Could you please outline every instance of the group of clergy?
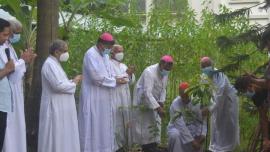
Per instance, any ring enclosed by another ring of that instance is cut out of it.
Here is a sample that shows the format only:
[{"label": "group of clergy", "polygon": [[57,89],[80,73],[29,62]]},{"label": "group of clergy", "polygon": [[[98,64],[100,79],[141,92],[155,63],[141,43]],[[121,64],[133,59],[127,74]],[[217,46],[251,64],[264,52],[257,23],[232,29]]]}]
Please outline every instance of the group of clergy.
[{"label": "group of clergy", "polygon": [[[164,55],[161,59],[159,63],[146,68],[137,82],[134,88],[134,96],[132,101],[129,85],[135,81],[134,70],[133,66],[128,67],[122,63],[124,55],[122,45],[115,45],[115,41],[113,37],[110,33],[104,33],[97,39],[97,44],[90,48],[86,53],[83,62],[83,76],[81,90],[81,97],[79,109],[79,133],[81,152],[105,152],[126,151],[125,147],[135,144],[142,145],[143,151],[147,152],[153,148],[157,148],[157,144],[160,140],[159,129],[157,137],[152,135],[149,126],[152,125],[157,128],[161,127],[160,117],[164,116],[163,104],[166,97],[166,88],[169,72],[172,68],[173,62],[173,58],[168,55]],[[145,110],[141,110],[143,105]]]},{"label": "group of clergy", "polygon": [[[129,67],[122,63],[124,56],[124,49],[120,44],[115,44],[115,40],[110,33],[102,33],[98,39],[95,45],[86,51],[83,61],[83,76],[79,75],[70,80],[65,73],[60,63],[68,60],[69,56],[67,42],[60,40],[55,40],[51,45],[49,51],[50,55],[43,65],[41,73],[42,77],[42,93],[40,110],[38,148],[38,152],[123,152],[127,151],[129,147],[135,144],[140,146],[144,152],[159,152],[158,144],[160,143],[161,135],[161,119],[165,116],[164,105],[166,98],[166,88],[168,81],[168,76],[173,66],[173,57],[169,55],[162,56],[159,62],[153,65],[149,66],[144,70],[134,86],[133,99],[131,96],[129,85],[135,82],[134,67],[129,65]],[[194,106],[191,101],[192,99],[186,92],[189,86],[188,82],[184,82],[179,85],[179,95],[172,103],[170,110],[170,114],[171,120],[168,126],[168,150],[171,152],[198,152],[203,150],[203,146],[207,135],[207,125],[206,120],[208,115],[211,114],[211,136],[209,150],[216,152],[232,152],[239,143],[238,108],[238,100],[235,90],[224,73],[218,71],[214,68],[213,61],[208,57],[201,58],[201,65],[202,73],[212,81],[215,86],[213,93],[212,104],[208,107],[202,107],[198,104]],[[78,118],[77,115],[74,94],[77,86],[81,82],[81,91],[79,105]],[[185,115],[176,116],[182,109],[190,109],[195,115],[195,119],[189,122]]]},{"label": "group of clergy", "polygon": [[[53,41],[49,49],[49,55],[42,67],[41,73],[42,79],[42,91],[39,120],[38,147],[38,152],[122,152],[126,151],[125,147],[136,144],[141,146],[143,152],[159,152],[158,144],[160,143],[161,131],[161,119],[165,116],[164,103],[166,99],[166,88],[168,81],[168,76],[174,64],[173,57],[169,55],[162,56],[159,62],[145,68],[135,85],[132,99],[129,85],[135,83],[134,66],[127,66],[122,62],[124,57],[124,48],[120,45],[115,43],[114,37],[109,33],[102,33],[95,44],[86,52],[83,61],[83,73],[74,77],[73,79],[69,79],[62,67],[60,62],[66,62],[69,58],[68,44],[62,40]],[[207,128],[206,117],[211,114],[211,136],[209,149],[214,152],[230,152],[239,144],[238,108],[238,101],[235,90],[231,85],[226,75],[221,72],[216,72],[212,60],[208,57],[202,57],[201,63],[202,72],[213,81],[215,88],[211,106],[202,108],[198,105],[192,105],[192,99],[185,91],[190,85],[186,82],[179,84],[179,95],[172,103],[170,110],[170,121],[168,127],[168,143],[170,152],[197,152],[201,151],[207,135]],[[24,50],[19,59],[12,45],[19,41],[22,27],[19,21],[15,19],[6,21],[0,18],[0,93],[1,97],[0,106],[0,151],[9,152],[26,152],[26,134],[24,110],[23,79],[27,64],[32,62],[36,56],[31,49]],[[182,115],[178,115],[179,111],[187,108],[195,113],[196,119],[189,121]],[[81,83],[78,117],[74,95],[77,86]]]},{"label": "group of clergy", "polygon": [[[135,85],[134,100],[131,100],[129,85],[135,82],[134,67],[132,66],[127,67],[122,61],[124,56],[124,50],[122,46],[115,43],[113,36],[109,33],[103,33],[98,39],[95,45],[88,50],[85,54],[83,62],[83,76],[79,75],[70,80],[65,73],[60,63],[68,61],[69,56],[67,43],[62,40],[55,40],[51,45],[49,51],[49,56],[43,65],[41,72],[42,80],[42,93],[40,109],[38,148],[38,152],[107,152],[126,151],[125,147],[128,147],[133,144],[139,144],[145,152],[158,150],[157,144],[160,140],[160,135],[161,119],[164,115],[163,104],[166,98],[166,89],[169,71],[173,68],[173,58],[168,55],[164,55],[157,64],[147,67]],[[74,96],[76,87],[81,82],[81,92],[79,105],[78,118],[77,116]],[[156,136],[152,134],[148,126],[152,125],[158,129]],[[142,106],[146,110],[141,110]]]}]

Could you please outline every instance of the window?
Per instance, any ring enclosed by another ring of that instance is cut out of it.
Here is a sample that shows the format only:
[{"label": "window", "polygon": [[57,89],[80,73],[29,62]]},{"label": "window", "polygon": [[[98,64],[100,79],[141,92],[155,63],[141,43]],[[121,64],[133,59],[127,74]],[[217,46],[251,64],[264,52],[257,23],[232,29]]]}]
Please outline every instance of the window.
[{"label": "window", "polygon": [[260,0],[230,0],[230,2],[234,2],[239,3],[237,2],[242,3],[240,2],[247,3],[257,3],[262,1]]},{"label": "window", "polygon": [[186,7],[188,6],[188,4],[186,0],[154,0],[155,7],[158,8],[166,8],[171,11],[174,12],[178,12],[182,10]]}]

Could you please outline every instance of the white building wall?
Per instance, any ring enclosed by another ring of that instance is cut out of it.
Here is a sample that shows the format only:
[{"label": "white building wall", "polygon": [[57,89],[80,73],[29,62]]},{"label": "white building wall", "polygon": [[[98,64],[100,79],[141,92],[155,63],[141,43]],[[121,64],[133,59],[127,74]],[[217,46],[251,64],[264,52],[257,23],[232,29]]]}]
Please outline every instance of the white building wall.
[{"label": "white building wall", "polygon": [[[219,7],[220,5],[224,5],[233,11],[239,9],[253,6],[262,2],[264,2],[264,0],[210,0],[210,1],[207,5],[203,5],[202,2],[202,0],[189,0],[189,5],[197,14],[197,18],[199,21],[201,14],[201,12],[203,8],[207,7],[215,13],[219,14]],[[251,24],[256,24],[265,25],[269,23],[270,21],[270,15],[269,10],[267,11],[263,9],[259,9],[259,7],[263,6],[265,4],[262,4],[258,6],[251,9],[251,13],[249,17],[250,19]]]}]

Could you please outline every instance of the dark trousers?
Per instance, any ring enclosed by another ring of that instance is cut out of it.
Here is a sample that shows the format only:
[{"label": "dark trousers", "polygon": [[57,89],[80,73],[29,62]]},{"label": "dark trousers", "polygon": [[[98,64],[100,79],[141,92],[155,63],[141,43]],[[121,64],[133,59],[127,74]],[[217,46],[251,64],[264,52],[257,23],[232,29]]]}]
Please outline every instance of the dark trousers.
[{"label": "dark trousers", "polygon": [[157,143],[152,143],[148,144],[142,145],[142,151],[145,152],[159,152],[158,145]]},{"label": "dark trousers", "polygon": [[6,129],[7,117],[7,113],[5,112],[1,112],[0,110],[0,151],[2,151],[3,147],[4,140],[5,136]]},{"label": "dark trousers", "polygon": [[121,148],[116,151],[117,152],[125,152],[124,148]]}]

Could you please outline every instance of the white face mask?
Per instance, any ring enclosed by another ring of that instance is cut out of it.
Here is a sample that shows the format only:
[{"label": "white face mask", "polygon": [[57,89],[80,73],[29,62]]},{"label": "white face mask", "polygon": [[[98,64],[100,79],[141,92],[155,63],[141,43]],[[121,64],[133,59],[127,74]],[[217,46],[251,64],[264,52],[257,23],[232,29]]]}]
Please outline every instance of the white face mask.
[{"label": "white face mask", "polygon": [[62,62],[66,62],[69,58],[69,54],[70,53],[66,52],[62,54],[61,53],[59,60]]},{"label": "white face mask", "polygon": [[124,57],[124,53],[122,52],[118,53],[115,54],[115,59],[118,61],[122,61]]}]

